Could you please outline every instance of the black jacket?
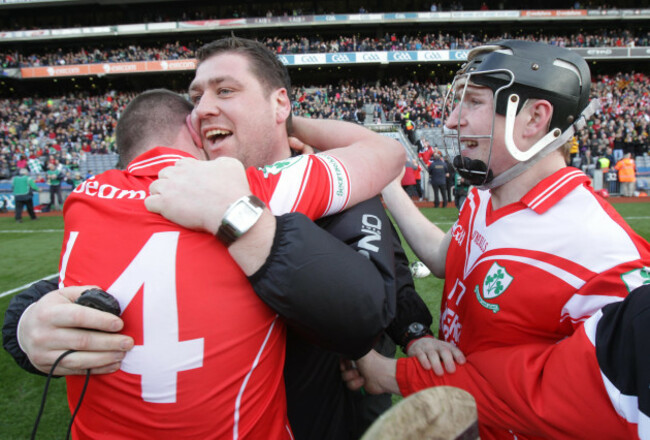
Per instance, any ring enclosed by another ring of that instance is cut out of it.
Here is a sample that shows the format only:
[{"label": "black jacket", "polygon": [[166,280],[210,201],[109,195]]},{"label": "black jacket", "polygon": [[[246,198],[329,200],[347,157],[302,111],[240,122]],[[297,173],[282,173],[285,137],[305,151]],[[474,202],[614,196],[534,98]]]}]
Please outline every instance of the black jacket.
[{"label": "black jacket", "polygon": [[[358,332],[381,325],[396,343],[404,344],[403,336],[410,323],[417,322],[430,326],[432,318],[426,305],[415,291],[407,259],[397,234],[378,198],[374,198],[341,213],[318,220],[321,230],[308,221],[278,222],[278,228],[292,228],[276,236],[269,267],[264,267],[250,278],[258,295],[289,322],[285,371],[289,418],[296,440],[358,439],[359,425],[363,423],[353,396],[341,380],[339,366],[340,355],[350,359],[357,359],[367,352],[371,346],[363,344]],[[392,311],[395,306],[397,312],[394,318]],[[339,308],[343,300],[346,307]],[[339,240],[332,240],[330,234]],[[284,262],[278,265],[280,257]],[[383,309],[377,306],[383,302]]]}]

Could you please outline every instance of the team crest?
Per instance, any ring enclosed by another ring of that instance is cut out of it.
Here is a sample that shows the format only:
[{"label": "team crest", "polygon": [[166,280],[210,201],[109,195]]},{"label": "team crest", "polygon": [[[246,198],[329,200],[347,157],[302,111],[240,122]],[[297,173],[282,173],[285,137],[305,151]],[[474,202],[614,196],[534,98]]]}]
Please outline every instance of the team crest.
[{"label": "team crest", "polygon": [[486,300],[495,298],[501,295],[510,285],[514,278],[509,274],[504,267],[495,262],[489,270],[483,282],[482,295],[478,285],[475,286],[475,293],[480,304],[484,307],[496,313],[498,312],[500,308],[497,304],[488,303]]},{"label": "team crest", "polygon": [[297,156],[285,160],[279,161],[273,164],[262,167],[263,172],[265,177],[268,177],[270,175],[276,175],[280,173],[284,170],[292,166],[301,161],[305,157],[301,156]]},{"label": "team crest", "polygon": [[628,272],[621,275],[622,280],[626,286],[628,291],[629,292],[641,286],[650,284],[650,267],[644,267],[642,268],[636,269]]}]

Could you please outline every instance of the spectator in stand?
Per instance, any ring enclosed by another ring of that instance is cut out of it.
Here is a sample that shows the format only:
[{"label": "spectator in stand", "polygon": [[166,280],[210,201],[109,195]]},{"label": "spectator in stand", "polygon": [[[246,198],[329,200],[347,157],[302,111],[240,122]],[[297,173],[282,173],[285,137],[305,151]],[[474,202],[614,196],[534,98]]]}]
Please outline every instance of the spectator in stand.
[{"label": "spectator in stand", "polygon": [[618,179],[619,181],[621,194],[625,197],[633,197],[634,195],[636,178],[636,165],[631,153],[627,152],[624,156],[614,167],[618,173]]},{"label": "spectator in stand", "polygon": [[594,171],[596,167],[596,160],[592,153],[591,148],[583,148],[579,157],[580,159],[579,164],[579,168],[586,174],[593,179],[594,175]]},{"label": "spectator in stand", "polygon": [[419,157],[423,162],[428,169],[431,162],[432,158],[434,154],[434,150],[433,148],[423,136],[420,140],[420,144],[418,154]]},{"label": "spectator in stand", "polygon": [[16,222],[22,223],[22,215],[23,207],[26,207],[30,217],[33,221],[37,219],[34,209],[33,200],[33,192],[38,190],[38,188],[33,180],[28,174],[27,170],[23,168],[20,170],[20,174],[12,179],[12,188],[15,204],[15,218]]}]

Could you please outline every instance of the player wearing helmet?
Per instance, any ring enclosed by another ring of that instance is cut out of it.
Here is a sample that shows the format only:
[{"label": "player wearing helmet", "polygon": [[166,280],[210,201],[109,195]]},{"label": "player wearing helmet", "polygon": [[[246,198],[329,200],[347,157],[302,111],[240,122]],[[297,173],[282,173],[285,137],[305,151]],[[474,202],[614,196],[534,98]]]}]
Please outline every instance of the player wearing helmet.
[{"label": "player wearing helmet", "polygon": [[[481,439],[544,438],[562,439],[650,437],[650,392],[648,384],[650,350],[646,344],[650,309],[650,245],[631,230],[611,206],[593,192],[589,178],[578,169],[566,167],[560,147],[598,106],[589,102],[590,74],[586,62],[568,50],[538,43],[508,40],[472,50],[446,98],[445,138],[456,152],[454,167],[476,186],[470,191],[456,222],[446,234],[428,221],[395,182],[383,191],[384,199],[417,256],[445,281],[441,307],[439,338],[458,347],[468,360],[453,373],[440,376],[420,368],[415,359],[388,360],[372,352],[357,363],[359,369],[343,372],[352,387],[364,384],[369,392],[387,391],[408,395],[429,386],[450,385],[468,390],[477,400]],[[629,292],[646,283],[645,291]],[[454,363],[450,355],[445,363]]]},{"label": "player wearing helmet", "polygon": [[[582,127],[599,106],[597,99],[589,103],[590,73],[586,62],[578,55],[570,51],[526,41],[509,40],[478,48],[470,53],[468,61],[456,76],[445,101],[444,108],[449,111],[443,115],[447,147],[455,150],[454,165],[462,175],[474,184],[487,188],[495,188],[515,178],[532,167],[543,158],[563,145]],[[520,149],[519,145],[531,144],[530,133],[515,132],[515,121],[523,110],[523,116],[543,117],[546,127],[535,134],[544,135],[526,148]],[[479,114],[479,120],[486,125],[467,131],[465,125],[469,117],[476,119],[475,109],[489,114]],[[475,157],[470,151],[480,144],[490,147],[482,149],[483,156]],[[505,147],[509,157],[502,160],[498,147]],[[460,104],[451,107],[456,101]]]}]

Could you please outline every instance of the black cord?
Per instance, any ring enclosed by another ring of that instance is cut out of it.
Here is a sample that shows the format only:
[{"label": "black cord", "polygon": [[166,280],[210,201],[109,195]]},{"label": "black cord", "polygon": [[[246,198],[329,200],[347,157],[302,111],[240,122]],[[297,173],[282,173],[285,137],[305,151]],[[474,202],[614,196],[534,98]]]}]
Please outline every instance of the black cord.
[{"label": "black cord", "polygon": [[[68,350],[59,356],[52,366],[48,375],[46,381],[39,411],[31,435],[31,440],[35,439],[39,423],[44,410],[45,405],[50,382],[50,381],[53,376],[54,371],[63,358],[77,350]],[[85,394],[90,376],[90,370],[87,370],[86,377],[77,405],[71,417],[66,436],[66,440],[70,438],[71,429],[76,415],[79,410]]]},{"label": "black cord", "polygon": [[73,423],[82,403],[89,381],[90,377],[90,369],[88,369],[86,374],[86,378],[79,398],[77,405],[71,417],[66,436],[66,440],[70,438],[71,431]]}]

